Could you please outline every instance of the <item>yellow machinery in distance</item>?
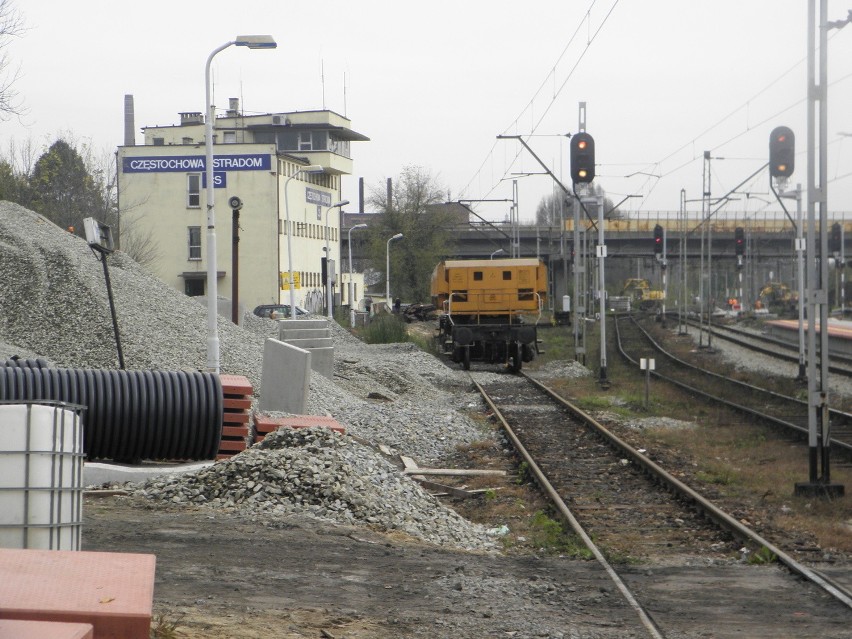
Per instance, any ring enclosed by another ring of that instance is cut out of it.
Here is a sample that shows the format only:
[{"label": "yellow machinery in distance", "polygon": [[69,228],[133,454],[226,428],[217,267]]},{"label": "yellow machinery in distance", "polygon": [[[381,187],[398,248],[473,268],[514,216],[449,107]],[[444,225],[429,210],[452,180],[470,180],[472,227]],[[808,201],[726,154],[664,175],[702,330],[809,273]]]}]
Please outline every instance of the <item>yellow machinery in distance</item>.
[{"label": "yellow machinery in distance", "polygon": [[650,284],[647,279],[637,278],[631,278],[626,280],[622,290],[622,295],[630,298],[632,304],[634,304],[642,310],[648,310],[662,303],[665,299],[665,293],[661,290],[651,289]]}]

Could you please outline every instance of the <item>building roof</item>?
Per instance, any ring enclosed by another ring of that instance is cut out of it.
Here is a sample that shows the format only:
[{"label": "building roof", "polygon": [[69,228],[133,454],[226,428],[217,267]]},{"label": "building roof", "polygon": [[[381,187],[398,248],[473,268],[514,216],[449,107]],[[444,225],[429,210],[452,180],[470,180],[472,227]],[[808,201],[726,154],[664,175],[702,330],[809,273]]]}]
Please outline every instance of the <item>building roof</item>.
[{"label": "building roof", "polygon": [[330,124],[320,123],[302,123],[280,124],[259,123],[257,124],[247,124],[245,129],[262,129],[266,130],[270,129],[275,130],[279,129],[286,130],[308,130],[312,131],[323,130],[332,131],[339,139],[353,141],[371,141],[369,137],[347,128]]}]

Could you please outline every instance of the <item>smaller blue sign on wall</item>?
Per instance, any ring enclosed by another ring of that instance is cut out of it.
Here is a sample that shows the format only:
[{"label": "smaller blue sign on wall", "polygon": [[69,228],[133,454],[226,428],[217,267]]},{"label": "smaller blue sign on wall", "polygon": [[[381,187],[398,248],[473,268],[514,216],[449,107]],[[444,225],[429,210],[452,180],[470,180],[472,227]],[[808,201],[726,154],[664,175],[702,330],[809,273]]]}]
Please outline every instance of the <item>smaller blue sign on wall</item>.
[{"label": "smaller blue sign on wall", "polygon": [[[214,184],[214,188],[227,188],[227,173],[220,171],[214,171],[213,180]],[[202,188],[207,189],[206,171],[202,175]]]}]

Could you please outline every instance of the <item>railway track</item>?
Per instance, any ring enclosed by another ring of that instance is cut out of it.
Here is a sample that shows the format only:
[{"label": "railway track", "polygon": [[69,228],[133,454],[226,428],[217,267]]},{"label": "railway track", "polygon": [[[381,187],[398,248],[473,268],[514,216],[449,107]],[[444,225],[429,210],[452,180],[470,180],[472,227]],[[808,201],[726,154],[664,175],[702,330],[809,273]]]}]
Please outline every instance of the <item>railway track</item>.
[{"label": "railway track", "polygon": [[[670,353],[643,328],[631,314],[615,315],[616,338],[619,350],[624,357],[638,366],[642,358],[655,358],[656,368],[652,375],[712,401],[724,404],[742,413],[769,423],[803,437],[808,437],[808,405],[806,401],[766,388],[740,381],[730,376],[714,372],[690,363]],[[829,412],[832,428],[831,446],[833,451],[852,454],[852,414],[831,408]],[[770,384],[771,376],[766,376],[766,383]]]},{"label": "railway track", "polygon": [[[767,636],[748,631],[773,622],[762,618],[759,606],[744,606],[742,602],[754,595],[756,582],[767,577],[778,581],[764,587],[774,591],[783,591],[799,609],[809,608],[808,616],[841,619],[844,633],[852,617],[852,594],[842,586],[804,566],[664,470],[643,451],[629,445],[577,407],[527,375],[477,383],[475,372],[471,377],[531,473],[559,511],[610,576],[626,602],[633,607],[648,637],[693,636],[682,627],[684,608],[694,604],[697,617],[704,600],[695,590],[706,588],[730,603],[732,612],[713,622],[719,633],[712,636]],[[754,553],[776,557],[789,571],[758,572],[767,567],[752,566],[732,561],[744,544]],[[651,570],[657,571],[669,587],[651,588],[639,577]],[[798,577],[808,580],[803,587]]]},{"label": "railway track", "polygon": [[[713,324],[710,330],[714,339],[721,339],[744,348],[770,356],[787,362],[798,363],[800,358],[798,345],[767,335],[741,329],[737,327],[720,324]],[[829,357],[829,373],[852,378],[852,358],[836,353],[831,353]],[[687,324],[695,328],[699,327],[698,323],[693,320],[686,320]]]}]

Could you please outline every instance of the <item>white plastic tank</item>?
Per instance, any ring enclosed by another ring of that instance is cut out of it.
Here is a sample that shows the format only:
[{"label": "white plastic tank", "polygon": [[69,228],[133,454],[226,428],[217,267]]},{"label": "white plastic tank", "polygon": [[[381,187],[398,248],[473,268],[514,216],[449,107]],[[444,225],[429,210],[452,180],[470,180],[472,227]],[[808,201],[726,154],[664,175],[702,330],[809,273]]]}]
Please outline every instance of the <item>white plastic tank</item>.
[{"label": "white plastic tank", "polygon": [[0,547],[22,549],[80,550],[82,521],[83,427],[79,406],[58,402],[40,401],[36,403],[0,403]]}]

